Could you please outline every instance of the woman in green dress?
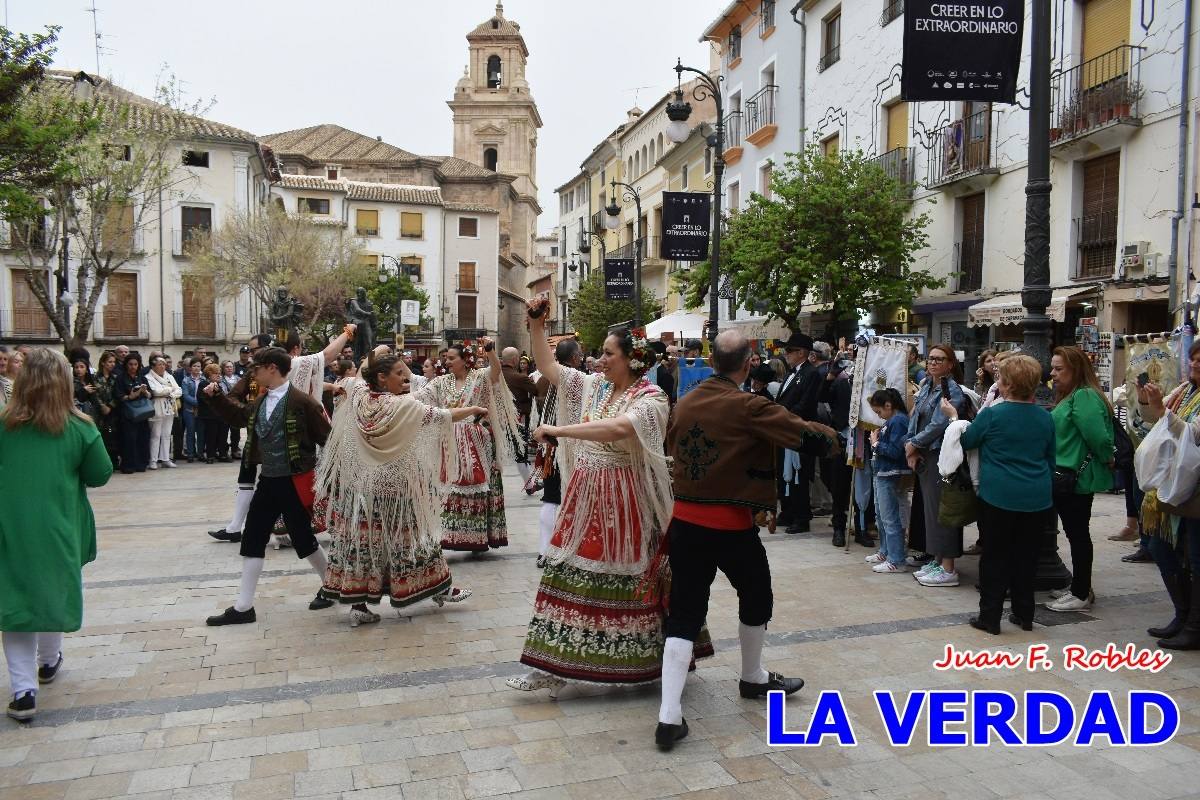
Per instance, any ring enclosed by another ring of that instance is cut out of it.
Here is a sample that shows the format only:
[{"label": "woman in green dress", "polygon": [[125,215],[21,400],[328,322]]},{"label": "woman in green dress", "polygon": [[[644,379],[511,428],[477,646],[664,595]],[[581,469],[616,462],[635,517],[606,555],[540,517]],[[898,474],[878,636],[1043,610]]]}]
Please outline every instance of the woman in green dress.
[{"label": "woman in green dress", "polygon": [[62,354],[46,349],[32,350],[14,387],[11,401],[0,413],[0,485],[37,487],[37,491],[13,493],[0,520],[0,628],[13,696],[7,714],[22,722],[34,717],[37,686],[54,681],[62,664],[62,634],[81,628],[83,599],[81,567],[96,558],[95,525],[85,486],[104,486],[114,470],[98,430],[91,419],[74,409],[72,369]]}]

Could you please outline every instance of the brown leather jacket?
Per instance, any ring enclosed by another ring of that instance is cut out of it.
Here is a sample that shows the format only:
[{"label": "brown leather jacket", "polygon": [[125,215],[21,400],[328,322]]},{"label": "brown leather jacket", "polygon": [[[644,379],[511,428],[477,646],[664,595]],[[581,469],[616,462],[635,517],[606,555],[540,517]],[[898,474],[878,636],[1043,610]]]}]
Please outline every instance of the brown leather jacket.
[{"label": "brown leather jacket", "polygon": [[804,420],[769,399],[743,391],[731,380],[722,376],[713,376],[699,383],[676,404],[667,434],[667,454],[673,457],[673,489],[675,498],[696,503],[747,506],[755,510],[775,511],[777,501],[775,446],[798,449],[806,436],[824,436],[834,440],[834,431],[826,426]]},{"label": "brown leather jacket", "polygon": [[506,365],[501,367],[504,379],[514,399],[514,403],[519,413],[528,421],[532,408],[532,400],[538,394],[536,385],[529,376],[521,373],[515,368]]}]

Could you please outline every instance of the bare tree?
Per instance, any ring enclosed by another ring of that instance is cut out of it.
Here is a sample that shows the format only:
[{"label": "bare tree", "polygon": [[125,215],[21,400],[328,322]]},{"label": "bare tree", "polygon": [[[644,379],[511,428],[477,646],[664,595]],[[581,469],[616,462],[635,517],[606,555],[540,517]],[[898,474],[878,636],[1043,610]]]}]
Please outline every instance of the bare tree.
[{"label": "bare tree", "polygon": [[324,345],[330,331],[341,318],[346,299],[356,287],[377,280],[377,266],[368,262],[362,254],[365,244],[361,239],[346,235],[339,225],[320,222],[305,215],[292,215],[273,203],[265,212],[247,212],[231,215],[193,253],[193,274],[211,277],[218,296],[235,297],[247,290],[266,307],[270,307],[276,287],[287,287],[304,306],[304,318],[299,327],[303,335]]},{"label": "bare tree", "polygon": [[[176,140],[206,108],[201,102],[184,105],[176,80],[170,79],[157,88],[153,102],[113,88],[98,94],[93,99],[100,126],[77,147],[66,151],[55,182],[37,188],[46,205],[44,209],[14,222],[14,242],[20,246],[26,281],[68,351],[86,340],[108,278],[142,251],[142,232],[157,215],[157,198],[196,182],[196,176],[182,164]],[[62,286],[69,263],[74,262],[73,294],[52,292],[47,280],[53,264]],[[30,104],[55,103],[57,94],[72,90],[69,82],[29,96]],[[78,307],[74,320],[69,319],[72,306]]]}]

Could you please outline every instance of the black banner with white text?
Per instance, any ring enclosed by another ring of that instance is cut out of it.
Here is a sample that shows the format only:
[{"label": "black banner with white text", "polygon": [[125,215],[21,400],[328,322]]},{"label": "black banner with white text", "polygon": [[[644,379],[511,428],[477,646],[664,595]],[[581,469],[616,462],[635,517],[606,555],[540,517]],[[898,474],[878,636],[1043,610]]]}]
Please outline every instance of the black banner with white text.
[{"label": "black banner with white text", "polygon": [[905,0],[904,17],[902,96],[905,101],[972,101],[1014,103],[1022,45],[1024,14],[1024,0],[957,0],[953,2],[936,2],[932,0]]},{"label": "black banner with white text", "polygon": [[662,231],[659,257],[666,260],[691,261],[702,261],[708,257],[708,245],[711,223],[710,209],[711,205],[711,195],[707,193],[679,192],[663,192]]},{"label": "black banner with white text", "polygon": [[604,276],[605,300],[632,300],[634,296],[634,280],[635,260],[624,258],[609,258],[604,260]]}]

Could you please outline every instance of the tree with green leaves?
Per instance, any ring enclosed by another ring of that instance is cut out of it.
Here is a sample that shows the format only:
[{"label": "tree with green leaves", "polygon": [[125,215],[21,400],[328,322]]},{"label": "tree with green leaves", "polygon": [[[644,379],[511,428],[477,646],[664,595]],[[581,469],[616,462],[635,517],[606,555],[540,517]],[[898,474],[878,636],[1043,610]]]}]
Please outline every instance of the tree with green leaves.
[{"label": "tree with green leaves", "polygon": [[71,152],[97,125],[94,105],[71,97],[44,91],[45,70],[51,63],[60,27],[48,26],[44,34],[17,34],[0,25],[0,218],[21,222],[36,216],[41,210],[38,206],[42,192],[62,179]]},{"label": "tree with green leaves", "polygon": [[[781,321],[793,332],[800,330],[801,313],[820,305],[829,305],[833,324],[858,319],[874,307],[907,306],[921,290],[940,287],[944,281],[915,266],[915,254],[927,246],[927,214],[912,216],[904,186],[860,151],[843,151],[828,157],[815,145],[788,156],[786,164],[772,173],[770,198],[754,193],[745,209],[730,214],[722,241],[720,267],[735,293],[737,306]],[[680,276],[676,284],[684,293],[688,308],[703,305],[709,286],[710,262],[702,262]]]},{"label": "tree with green leaves", "polygon": [[[586,279],[581,282],[576,299],[571,305],[570,317],[581,343],[588,349],[600,348],[610,329],[614,325],[627,324],[634,318],[634,300],[606,300],[603,269],[594,269]],[[641,302],[641,318],[647,322],[658,317],[660,309],[652,290],[643,288]]]},{"label": "tree with green leaves", "polygon": [[[393,274],[389,270],[387,280],[382,282],[376,281],[367,286],[368,297],[375,309],[378,319],[378,335],[382,338],[395,331],[400,300],[416,300],[421,304],[422,320],[425,312],[429,307],[429,296],[413,282],[409,276]],[[406,330],[415,330],[417,326],[406,326]]]}]

